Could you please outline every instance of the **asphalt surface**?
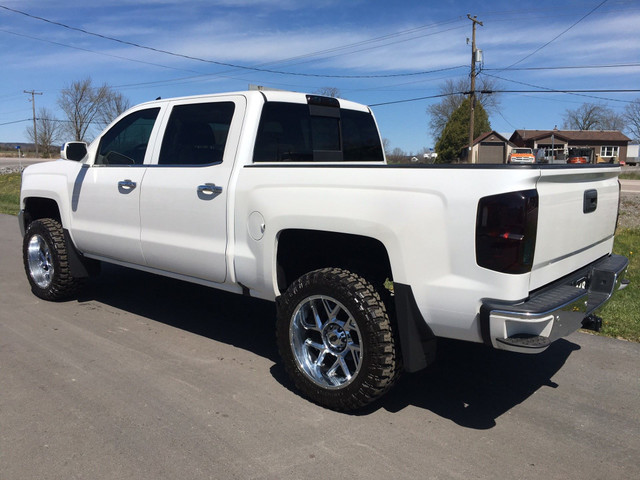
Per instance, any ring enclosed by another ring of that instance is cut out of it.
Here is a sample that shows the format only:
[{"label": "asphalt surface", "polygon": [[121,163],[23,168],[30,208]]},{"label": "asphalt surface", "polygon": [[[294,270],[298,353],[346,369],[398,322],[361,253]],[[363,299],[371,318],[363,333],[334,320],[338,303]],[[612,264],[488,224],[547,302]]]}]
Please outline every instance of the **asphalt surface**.
[{"label": "asphalt surface", "polygon": [[640,180],[625,180],[620,180],[622,193],[640,194]]},{"label": "asphalt surface", "polygon": [[6,167],[7,168],[17,168],[26,166],[47,161],[53,161],[51,160],[40,159],[30,158],[20,158],[0,157],[0,168]]},{"label": "asphalt surface", "polygon": [[118,267],[106,266],[101,276],[91,281],[78,300],[50,304],[32,296],[23,272],[17,218],[0,214],[0,480],[27,479],[298,479],[302,478],[437,479],[640,479],[640,345],[581,333],[556,342],[543,355],[527,356],[490,350],[480,345],[441,341],[437,364],[422,373],[405,376],[380,402],[355,415],[328,411],[297,396],[278,361],[273,332],[274,305]]}]

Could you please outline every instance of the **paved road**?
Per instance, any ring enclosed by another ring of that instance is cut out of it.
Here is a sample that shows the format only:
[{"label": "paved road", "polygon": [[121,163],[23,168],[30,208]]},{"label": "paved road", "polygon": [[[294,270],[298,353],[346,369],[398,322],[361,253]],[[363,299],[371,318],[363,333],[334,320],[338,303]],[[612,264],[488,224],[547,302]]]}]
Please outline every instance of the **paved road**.
[{"label": "paved road", "polygon": [[640,180],[626,180],[622,179],[624,180],[620,180],[622,188],[621,192],[625,193],[640,194]]},{"label": "paved road", "polygon": [[107,267],[78,300],[59,303],[44,303],[30,293],[22,271],[19,235],[15,217],[0,216],[0,479],[43,479],[290,479],[331,477],[361,479],[640,479],[640,345],[577,333],[538,356],[522,356],[454,342],[441,342],[438,363],[424,373],[404,377],[381,402],[356,415],[334,413],[309,403],[294,393],[278,362],[273,338],[273,305],[116,267]]},{"label": "paved road", "polygon": [[14,158],[0,157],[0,168],[7,167],[12,168],[30,165],[37,163],[40,163],[46,161],[52,161],[50,160],[39,159],[29,158],[20,158],[22,159]]}]

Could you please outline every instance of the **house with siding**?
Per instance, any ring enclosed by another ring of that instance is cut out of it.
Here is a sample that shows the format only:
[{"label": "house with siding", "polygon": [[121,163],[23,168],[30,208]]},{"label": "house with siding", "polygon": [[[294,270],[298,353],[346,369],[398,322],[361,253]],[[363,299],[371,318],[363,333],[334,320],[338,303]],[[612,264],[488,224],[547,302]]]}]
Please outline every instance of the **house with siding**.
[{"label": "house with siding", "polygon": [[593,130],[516,130],[511,136],[509,141],[516,146],[533,148],[534,152],[538,152],[537,158],[543,158],[548,161],[564,162],[574,151],[587,152],[591,163],[614,163],[627,160],[627,150],[630,139],[619,131]]}]

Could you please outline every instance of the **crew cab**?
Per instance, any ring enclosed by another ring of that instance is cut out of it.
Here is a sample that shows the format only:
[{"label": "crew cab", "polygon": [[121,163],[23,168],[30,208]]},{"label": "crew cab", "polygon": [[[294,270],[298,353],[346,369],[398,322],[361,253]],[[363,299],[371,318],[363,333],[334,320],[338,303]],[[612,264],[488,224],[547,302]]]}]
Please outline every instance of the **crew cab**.
[{"label": "crew cab", "polygon": [[86,278],[98,272],[100,262],[110,262],[277,303],[276,338],[284,366],[303,396],[332,409],[351,411],[376,399],[388,390],[401,370],[417,371],[431,364],[439,336],[481,343],[493,348],[528,353],[542,352],[555,340],[585,325],[594,327],[594,314],[624,282],[627,258],[612,254],[619,200],[618,165],[387,165],[374,116],[368,107],[344,100],[290,92],[253,91],[159,100],[139,105],[121,115],[89,145],[73,142],[64,145],[61,160],[28,167],[23,174],[19,223],[23,236],[23,262],[33,292],[40,298],[56,301],[74,296]]}]

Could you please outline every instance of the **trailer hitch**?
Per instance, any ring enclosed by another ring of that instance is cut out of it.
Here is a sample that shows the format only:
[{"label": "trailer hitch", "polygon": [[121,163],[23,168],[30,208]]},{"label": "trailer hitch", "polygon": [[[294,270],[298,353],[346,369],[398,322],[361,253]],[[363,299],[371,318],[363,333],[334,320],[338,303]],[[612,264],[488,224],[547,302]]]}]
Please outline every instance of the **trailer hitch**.
[{"label": "trailer hitch", "polygon": [[584,318],[582,322],[582,328],[593,331],[598,332],[602,329],[602,318],[594,314],[591,314]]}]

